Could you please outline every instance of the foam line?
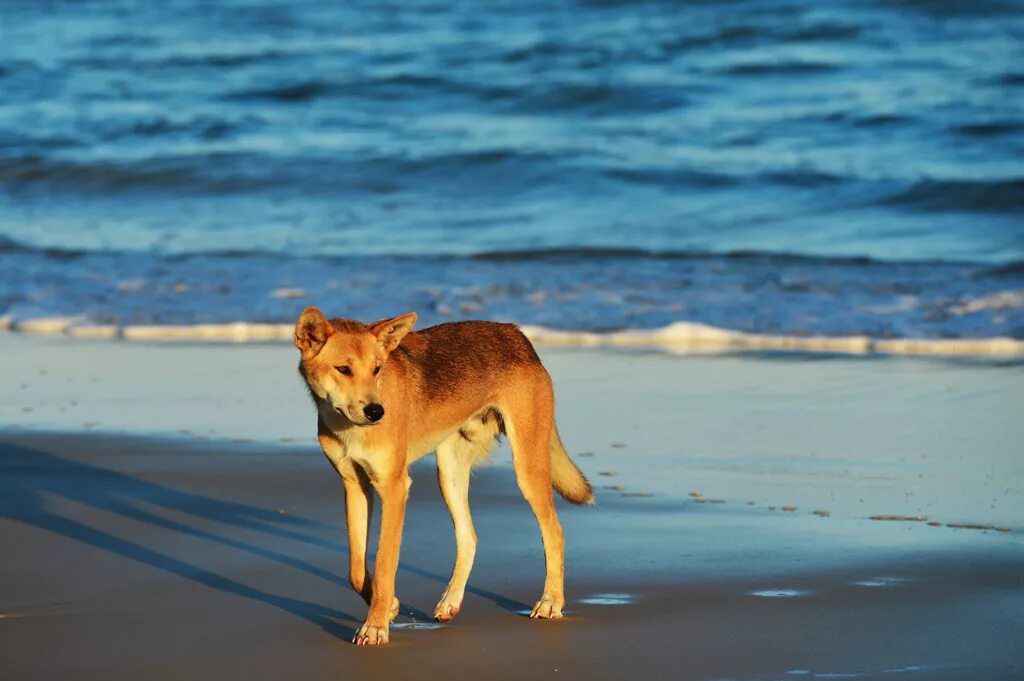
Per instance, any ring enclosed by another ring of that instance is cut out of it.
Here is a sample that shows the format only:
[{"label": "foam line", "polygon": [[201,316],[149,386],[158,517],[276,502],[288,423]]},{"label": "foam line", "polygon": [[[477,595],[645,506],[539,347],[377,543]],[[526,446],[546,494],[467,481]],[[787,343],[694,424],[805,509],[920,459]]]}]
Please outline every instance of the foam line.
[{"label": "foam line", "polygon": [[611,346],[657,347],[671,351],[688,352],[752,351],[771,350],[851,354],[964,355],[1009,355],[1024,354],[1024,341],[1009,338],[947,339],[876,339],[865,336],[797,336],[750,334],[697,323],[675,322],[659,329],[649,330],[629,330],[605,333],[556,331],[542,327],[523,327],[524,332],[536,343],[542,345]]},{"label": "foam line", "polygon": [[[788,351],[813,353],[921,355],[990,356],[1024,355],[1024,341],[1007,337],[943,339],[880,339],[863,336],[798,336],[751,334],[693,322],[679,321],[658,329],[609,332],[565,331],[524,324],[521,329],[534,343],[543,346],[614,347],[646,347],[684,354],[748,351]],[[45,317],[16,320],[4,315],[0,320],[0,329],[23,333],[51,335],[65,335],[78,338],[99,338],[147,341],[199,341],[244,342],[289,341],[293,338],[293,324],[239,322],[215,324],[175,325],[96,325],[87,323],[83,317]]]},{"label": "foam line", "polygon": [[276,324],[235,322],[222,324],[175,325],[152,325],[126,326],[121,329],[121,337],[133,340],[202,340],[243,342],[293,339],[294,324]]},{"label": "foam line", "polygon": [[[746,333],[690,322],[676,322],[660,329],[619,331],[606,333],[583,331],[562,331],[534,326],[521,327],[526,336],[539,345],[606,347],[648,347],[683,353],[782,350],[805,352],[832,352],[846,354],[993,355],[1024,354],[1024,341],[1008,338],[874,338],[864,336],[779,336]],[[219,324],[124,326],[87,324],[81,316],[34,317],[16,321],[6,316],[0,318],[0,329],[29,334],[66,335],[78,338],[119,338],[144,341],[208,341],[251,342],[291,340],[294,329],[291,324],[262,324],[243,322]]]}]

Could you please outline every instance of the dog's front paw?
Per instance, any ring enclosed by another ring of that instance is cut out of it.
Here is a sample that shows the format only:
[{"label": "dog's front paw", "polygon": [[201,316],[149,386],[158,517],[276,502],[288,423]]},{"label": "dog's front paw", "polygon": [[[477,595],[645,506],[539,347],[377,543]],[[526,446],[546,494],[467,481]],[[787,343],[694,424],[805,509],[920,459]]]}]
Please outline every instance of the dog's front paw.
[{"label": "dog's front paw", "polygon": [[447,622],[452,620],[460,611],[462,598],[451,595],[446,591],[441,600],[436,607],[433,616],[436,621],[441,622]]},{"label": "dog's front paw", "polygon": [[382,626],[375,626],[365,622],[353,638],[353,643],[362,646],[370,646],[383,645],[389,643],[389,626],[386,624]]},{"label": "dog's front paw", "polygon": [[536,603],[530,615],[531,619],[559,619],[563,618],[562,609],[564,605],[564,598],[555,598],[543,596],[541,600]]}]

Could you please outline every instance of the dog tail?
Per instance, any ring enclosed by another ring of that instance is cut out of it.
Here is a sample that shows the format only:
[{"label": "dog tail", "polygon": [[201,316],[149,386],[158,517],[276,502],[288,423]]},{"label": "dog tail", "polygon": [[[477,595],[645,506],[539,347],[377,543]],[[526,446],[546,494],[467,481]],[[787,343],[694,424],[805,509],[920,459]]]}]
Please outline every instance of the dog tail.
[{"label": "dog tail", "polygon": [[570,459],[558,434],[557,428],[553,425],[551,433],[550,453],[551,457],[552,483],[555,490],[567,501],[574,504],[593,504],[594,500],[592,487],[575,463]]}]

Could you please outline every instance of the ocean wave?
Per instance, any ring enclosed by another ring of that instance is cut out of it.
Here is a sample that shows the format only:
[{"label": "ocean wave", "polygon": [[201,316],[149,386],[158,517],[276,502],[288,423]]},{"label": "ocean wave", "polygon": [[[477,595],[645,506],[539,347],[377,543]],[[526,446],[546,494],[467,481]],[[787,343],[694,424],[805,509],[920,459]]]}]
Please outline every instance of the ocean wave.
[{"label": "ocean wave", "polygon": [[377,253],[371,256],[348,253],[298,252],[285,253],[261,247],[245,248],[194,248],[169,252],[152,252],[110,247],[82,248],[31,243],[0,234],[0,253],[17,253],[62,259],[86,256],[131,255],[143,252],[152,257],[170,262],[178,262],[199,259],[243,260],[265,258],[277,261],[298,260],[330,262],[362,261],[435,262],[468,260],[482,262],[512,262],[636,260],[720,261],[724,263],[787,266],[830,267],[839,265],[857,267],[917,266],[924,269],[934,266],[974,267],[973,278],[1012,277],[1024,274],[1024,261],[1011,261],[994,265],[985,262],[943,259],[883,259],[860,255],[832,255],[771,250],[739,249],[722,251],[661,249],[615,246],[578,246],[499,249],[452,253],[439,250],[431,254]]},{"label": "ocean wave", "polygon": [[804,75],[835,72],[841,69],[843,65],[820,61],[780,61],[776,62],[758,61],[752,61],[727,65],[714,69],[719,73],[726,75],[741,76],[786,75]]},{"label": "ocean wave", "polygon": [[1010,120],[996,120],[980,123],[966,123],[953,126],[952,130],[957,133],[969,137],[974,137],[983,138],[1016,134],[1024,130],[1024,121]]},{"label": "ocean wave", "polygon": [[537,261],[553,259],[558,260],[640,259],[661,260],[701,260],[714,259],[763,262],[767,264],[780,264],[784,263],[829,266],[838,264],[863,265],[883,262],[862,256],[830,256],[771,251],[737,250],[719,253],[707,251],[687,250],[658,250],[624,247],[594,247],[541,248],[537,249],[484,251],[469,256],[476,260],[487,261]]},{"label": "ocean wave", "polygon": [[984,311],[993,311],[1016,310],[1024,309],[1024,290],[1016,291],[998,291],[979,297],[968,299],[950,308],[951,313],[959,316],[973,314]]},{"label": "ocean wave", "polygon": [[242,91],[229,94],[228,97],[234,99],[259,99],[290,103],[303,103],[322,97],[330,93],[339,92],[336,84],[320,79],[315,78],[307,80]]},{"label": "ocean wave", "polygon": [[926,15],[944,19],[964,17],[980,17],[987,18],[996,17],[1000,15],[1013,16],[1020,15],[1020,4],[1012,0],[974,0],[970,2],[962,2],[958,0],[886,0],[882,4],[892,5],[898,9],[910,11],[916,11]]},{"label": "ocean wave", "polygon": [[843,123],[854,128],[878,128],[916,123],[920,119],[914,116],[889,112],[883,113],[867,113],[862,110],[842,110],[819,116],[812,116],[805,119],[812,121],[818,120],[828,123]]},{"label": "ocean wave", "polygon": [[680,88],[673,88],[661,83],[648,85],[632,83],[556,82],[529,86],[504,99],[508,99],[510,110],[523,113],[570,112],[596,114],[613,113],[617,115],[625,115],[643,113],[657,113],[674,110],[690,104],[690,97]]},{"label": "ocean wave", "polygon": [[667,53],[673,53],[698,49],[709,47],[746,46],[766,37],[766,32],[763,26],[753,24],[733,24],[719,27],[711,32],[694,34],[674,35],[660,40],[657,44],[660,50]]},{"label": "ocean wave", "polygon": [[991,277],[995,278],[1010,277],[1024,277],[1024,260],[1018,260],[995,266],[985,268],[976,274],[977,277]]},{"label": "ocean wave", "polygon": [[164,190],[202,187],[206,192],[228,192],[255,189],[271,184],[271,179],[257,175],[248,176],[205,172],[204,167],[215,167],[233,157],[223,154],[206,154],[201,156],[181,156],[148,159],[144,161],[128,162],[102,161],[80,162],[36,155],[28,155],[2,160],[0,164],[0,183],[5,183],[12,187],[28,188],[35,187],[66,187],[75,191],[113,194],[134,190]]},{"label": "ocean wave", "polygon": [[26,245],[14,239],[1,235],[0,236],[0,252],[16,252],[37,251],[41,249]]},{"label": "ocean wave", "polygon": [[785,26],[774,35],[777,40],[788,42],[827,42],[853,40],[861,37],[864,31],[864,27],[851,24],[832,21],[822,21],[805,25],[798,25],[793,27]]},{"label": "ocean wave", "polygon": [[52,246],[40,246],[32,245],[4,236],[0,234],[0,254],[5,253],[23,254],[40,256],[54,260],[63,261],[80,257],[86,255],[88,251],[80,249]]},{"label": "ocean wave", "polygon": [[[0,191],[63,190],[73,193],[115,195],[133,191],[192,196],[250,194],[268,189],[284,194],[296,193],[333,198],[346,193],[357,196],[407,193],[426,196],[451,196],[479,198],[483,196],[521,197],[535,191],[615,183],[626,192],[629,186],[661,188],[676,191],[707,189],[729,191],[758,186],[793,187],[809,190],[841,190],[853,196],[878,191],[879,182],[807,166],[751,169],[743,173],[681,164],[661,166],[627,165],[562,153],[509,146],[460,150],[411,156],[379,154],[364,157],[271,153],[255,150],[216,150],[161,154],[138,160],[104,159],[81,161],[32,152],[0,159]],[[903,182],[902,188],[869,198],[869,205],[894,207],[921,212],[1021,213],[1024,209],[1024,177],[999,179],[927,179]],[[210,139],[231,135],[242,123],[213,119],[177,120],[159,117],[129,123],[108,135],[160,136],[176,134],[184,129]],[[884,183],[899,186],[895,178]]]},{"label": "ocean wave", "polygon": [[[1015,164],[1024,129],[1012,97],[1024,82],[1021,66],[1000,57],[1019,35],[1023,14],[1005,18],[1006,4],[886,0],[829,12],[811,0],[767,6],[751,3],[624,2],[566,13],[557,3],[410,6],[399,16],[374,5],[179,1],[96,6],[85,23],[61,41],[69,17],[44,3],[18,2],[9,11],[20,28],[0,44],[0,79],[5,98],[0,134],[0,230],[55,258],[107,252],[105,244],[153,246],[142,268],[165,266],[164,253],[272,259],[393,250],[425,254],[597,245],[659,250],[763,248],[936,261],[961,257],[993,263],[1021,258],[1021,181]],[[589,313],[604,300],[594,295],[570,316],[595,328],[663,324],[683,305],[704,321],[747,330],[986,335],[1024,333],[1021,319],[976,326],[948,324],[925,310],[915,319],[839,318],[822,299],[806,326],[779,301],[779,310],[709,311],[697,296],[657,297],[658,304],[607,303],[615,312]],[[627,267],[643,261],[668,286],[688,278],[707,296],[755,289],[775,279],[732,254],[712,263],[723,276],[659,265],[665,254],[630,255]],[[936,286],[925,271],[885,273],[886,286],[906,285],[957,299],[991,292],[976,267],[969,282]],[[105,314],[125,314],[90,286],[84,294],[52,267],[45,274],[60,285],[61,299],[80,293]],[[613,301],[651,286],[636,270],[597,285]],[[218,307],[210,301],[203,309],[132,310],[141,320],[189,322]],[[513,318],[544,324],[559,320],[568,306],[538,305],[534,314],[517,298]],[[919,14],[936,7],[976,14],[967,21],[935,21]],[[0,282],[0,305],[29,288],[11,274]],[[850,309],[861,301],[858,286],[830,279]],[[571,287],[568,271],[534,272],[523,266],[516,277],[557,279]],[[573,276],[594,277],[586,263],[606,255],[582,254]],[[442,266],[410,273],[428,279],[449,276]],[[808,285],[820,292],[829,276],[815,270]],[[257,264],[280,273],[284,287],[293,273],[268,261]],[[50,313],[66,311],[55,295],[45,299]],[[255,296],[230,312],[248,318]],[[467,266],[488,285],[492,271]],[[205,284],[209,276],[197,267],[188,273]],[[890,305],[865,294],[870,307]]]},{"label": "ocean wave", "polygon": [[214,51],[191,54],[172,54],[160,58],[157,64],[161,66],[180,67],[202,67],[207,66],[224,69],[253,64],[280,60],[290,55],[285,51],[269,48],[248,51],[224,52]]},{"label": "ocean wave", "polygon": [[231,120],[223,117],[206,115],[177,117],[168,115],[156,115],[139,119],[122,121],[102,126],[96,133],[98,137],[108,142],[135,137],[156,137],[176,135],[186,136],[190,135],[205,141],[222,139],[236,132],[246,125],[258,124],[261,120],[257,117],[250,115],[238,120]]},{"label": "ocean wave", "polygon": [[[131,250],[131,240],[113,239],[122,250],[83,251],[80,242],[38,242],[15,234],[0,241],[0,311],[37,327],[42,318],[81,316],[73,333],[132,335],[138,326],[184,326],[207,325],[219,329],[234,319],[275,324],[291,321],[305,305],[318,304],[355,318],[378,318],[392,312],[418,310],[424,324],[475,318],[516,321],[529,325],[592,333],[659,327],[680,319],[749,334],[775,337],[962,338],[1024,337],[1024,310],[1008,292],[1024,290],[1018,264],[893,261],[746,250],[718,253],[596,244],[590,247],[496,248],[467,252],[359,254],[339,249],[352,242],[337,241],[326,253],[315,241],[270,252],[261,241],[229,240],[238,248],[224,248],[224,239],[207,239],[199,232],[181,252],[162,252],[175,244],[157,239],[151,249]],[[216,331],[234,336],[255,333],[250,331]]]},{"label": "ocean wave", "polygon": [[271,39],[254,45],[187,44],[183,49],[151,36],[114,35],[98,40],[89,41],[90,50],[82,55],[69,56],[66,63],[78,70],[119,70],[125,68],[124,51],[132,51],[131,68],[149,75],[177,70],[201,70],[205,69],[230,70],[254,65],[263,66],[275,66],[292,59],[310,56],[324,46],[310,43],[283,43]]},{"label": "ocean wave", "polygon": [[580,50],[575,46],[561,42],[546,40],[539,40],[528,45],[512,47],[500,53],[498,61],[508,64],[517,64],[539,60],[549,61],[554,58],[579,54]]},{"label": "ocean wave", "polygon": [[725,173],[682,167],[612,167],[604,170],[603,175],[614,180],[640,186],[647,186],[651,185],[677,187],[683,186],[696,187],[723,188],[734,186],[740,182],[741,178]]},{"label": "ocean wave", "polygon": [[670,53],[708,48],[745,47],[764,44],[787,43],[824,42],[854,40],[864,32],[862,27],[851,24],[832,21],[821,21],[802,25],[785,22],[775,25],[767,25],[763,23],[738,23],[712,27],[710,32],[677,36],[662,40],[657,43],[660,50]]},{"label": "ocean wave", "polygon": [[400,73],[374,78],[355,78],[343,79],[311,78],[281,82],[275,84],[236,90],[226,94],[225,98],[231,100],[260,100],[288,104],[305,103],[320,99],[360,97],[366,99],[391,100],[409,97],[467,96],[480,101],[496,101],[513,98],[522,93],[520,88],[495,84],[464,82],[448,76],[408,73]]},{"label": "ocean wave", "polygon": [[656,186],[676,189],[688,187],[697,188],[728,189],[744,185],[763,183],[773,185],[797,187],[815,187],[856,181],[852,178],[808,167],[755,171],[744,174],[732,173],[684,166],[670,167],[619,166],[601,169],[602,176],[618,181],[640,186]]},{"label": "ocean wave", "polygon": [[912,208],[922,211],[937,212],[971,212],[1020,214],[1024,209],[1024,178],[1009,178],[1000,180],[968,180],[964,179],[942,180],[931,179],[919,181],[900,191],[888,195],[880,200],[881,204]]},{"label": "ocean wave", "polygon": [[[454,261],[464,260],[498,263],[560,261],[645,260],[660,261],[665,260],[696,261],[719,260],[725,263],[751,263],[759,265],[844,266],[883,266],[913,265],[921,267],[954,265],[977,267],[976,277],[1016,276],[1024,272],[1024,261],[1015,261],[995,266],[967,261],[935,260],[883,260],[865,256],[828,255],[780,251],[741,249],[720,252],[700,250],[667,250],[614,246],[570,246],[526,249],[485,250],[466,253],[446,253],[442,251],[433,254],[381,253],[370,256],[334,253],[283,253],[263,248],[218,248],[185,250],[166,253],[149,253],[154,257],[172,262],[200,259],[238,260],[264,258],[278,260],[308,260],[330,262],[342,262],[354,259],[403,262]],[[93,249],[31,244],[0,234],[0,253],[21,253],[61,259],[90,255],[131,255],[138,251],[106,247]]]},{"label": "ocean wave", "polygon": [[995,84],[1004,86],[1017,87],[1024,86],[1024,72],[1009,72],[1001,75],[995,79]]},{"label": "ocean wave", "polygon": [[[0,158],[0,191],[23,191],[35,188],[110,195],[133,191],[195,196],[256,193],[269,188],[281,194],[335,198],[343,194],[359,197],[406,193],[431,197],[442,195],[471,199],[492,195],[525,199],[531,191],[574,191],[613,184],[626,193],[634,187],[696,192],[704,189],[728,191],[765,186],[814,189],[840,185],[855,194],[872,181],[803,165],[732,170],[681,163],[658,165],[630,164],[573,152],[498,146],[407,155],[392,153],[334,155],[303,150],[273,152],[205,143],[231,137],[243,127],[260,124],[258,119],[232,120],[214,118],[176,119],[157,115],[96,131],[97,138],[121,142],[122,138],[194,135],[203,141],[177,153],[172,149],[145,158],[76,160],[35,150]],[[1024,181],[1001,183],[947,181],[932,191],[928,183],[913,184],[909,189],[882,197],[882,203],[939,210],[938,202],[955,201],[944,190],[945,186],[964,187],[959,194],[980,204],[974,208],[1008,210],[1024,202],[1013,194]]]},{"label": "ocean wave", "polygon": [[25,154],[4,160],[0,155],[0,190],[65,189],[72,192],[114,195],[130,191],[199,195],[253,193],[267,188],[336,197],[340,192],[390,194],[404,189],[412,191],[467,191],[470,186],[474,194],[493,192],[504,195],[513,190],[526,191],[554,178],[560,170],[560,158],[544,153],[505,148],[491,148],[405,157],[397,155],[379,155],[362,158],[315,157],[266,154],[254,151],[219,151],[158,155],[142,160],[121,161],[110,159],[85,162],[32,154]]},{"label": "ocean wave", "polygon": [[[866,336],[808,336],[753,334],[687,321],[678,321],[656,329],[633,329],[611,332],[564,331],[540,326],[524,325],[520,327],[533,343],[542,346],[602,347],[619,348],[627,347],[657,349],[676,354],[721,353],[777,351],[850,355],[874,354],[948,356],[1009,356],[1024,355],[1024,341],[1005,337],[924,339],[904,338],[874,338]],[[291,341],[295,325],[248,322],[182,325],[128,325],[90,324],[84,316],[33,318],[15,321],[8,317],[0,317],[0,329],[30,334],[65,335],[81,338],[101,338],[143,341],[203,341],[248,342]]]},{"label": "ocean wave", "polygon": [[240,90],[227,94],[225,98],[237,100],[260,100],[288,104],[307,103],[314,100],[353,97],[383,101],[416,97],[464,98],[514,113],[549,114],[556,112],[593,114],[604,113],[620,115],[634,113],[667,111],[688,105],[691,99],[680,89],[661,84],[613,83],[615,84],[567,81],[508,84],[463,81],[453,77],[427,74],[401,73],[381,77],[358,79],[335,79],[313,78]]}]

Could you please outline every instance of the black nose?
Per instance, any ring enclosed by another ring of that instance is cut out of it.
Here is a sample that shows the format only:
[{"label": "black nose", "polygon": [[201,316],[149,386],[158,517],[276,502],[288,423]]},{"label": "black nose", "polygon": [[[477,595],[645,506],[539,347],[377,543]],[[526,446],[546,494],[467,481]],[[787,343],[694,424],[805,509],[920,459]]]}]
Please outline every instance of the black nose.
[{"label": "black nose", "polygon": [[384,409],[383,405],[376,403],[372,403],[365,406],[363,411],[367,419],[371,422],[378,422],[384,417]]}]

